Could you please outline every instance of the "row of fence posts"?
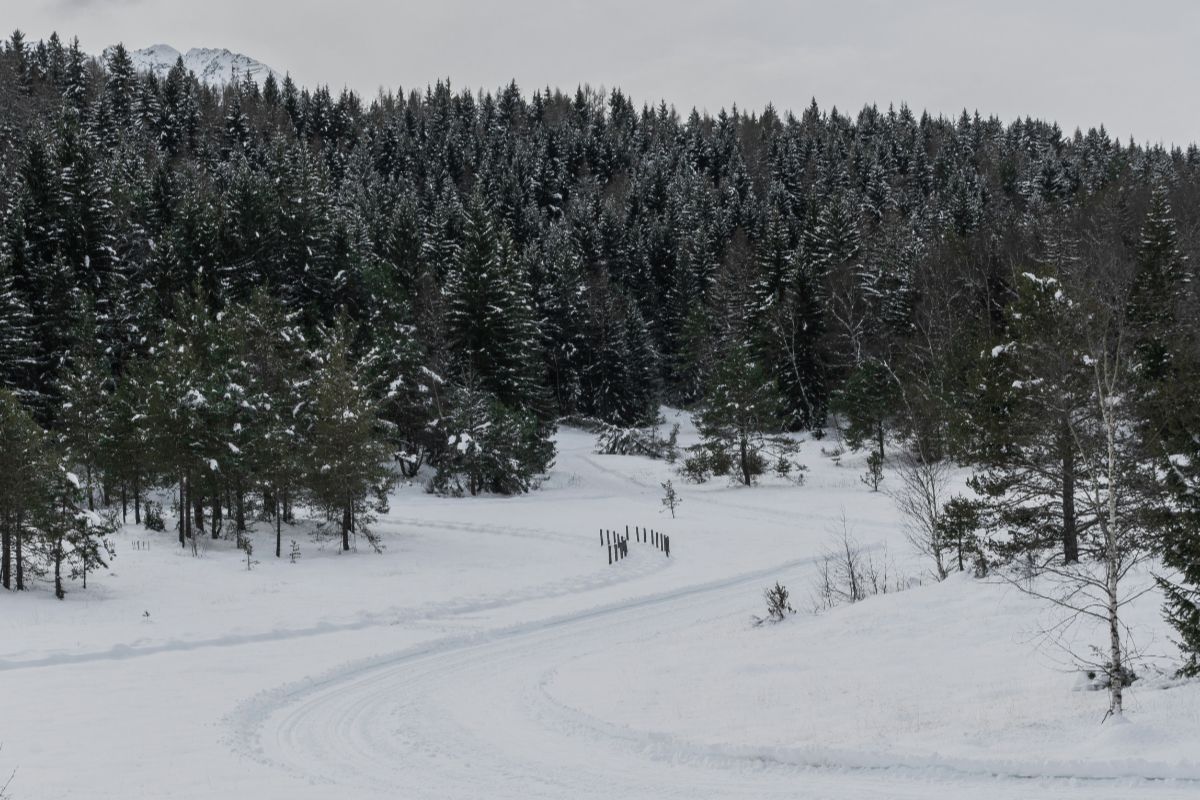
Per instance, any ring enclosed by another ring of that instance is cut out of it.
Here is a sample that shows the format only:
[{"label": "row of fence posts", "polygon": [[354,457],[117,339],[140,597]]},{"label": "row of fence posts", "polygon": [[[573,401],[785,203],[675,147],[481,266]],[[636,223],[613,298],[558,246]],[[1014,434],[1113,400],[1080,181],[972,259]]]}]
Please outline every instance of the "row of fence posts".
[{"label": "row of fence posts", "polygon": [[[608,561],[609,565],[628,557],[628,545],[631,537],[629,525],[623,535],[616,531],[600,528],[600,542],[602,546],[606,546],[608,551]],[[670,558],[670,536],[657,531],[639,526],[634,526],[633,533],[633,541],[650,544],[663,553],[666,557]]]}]

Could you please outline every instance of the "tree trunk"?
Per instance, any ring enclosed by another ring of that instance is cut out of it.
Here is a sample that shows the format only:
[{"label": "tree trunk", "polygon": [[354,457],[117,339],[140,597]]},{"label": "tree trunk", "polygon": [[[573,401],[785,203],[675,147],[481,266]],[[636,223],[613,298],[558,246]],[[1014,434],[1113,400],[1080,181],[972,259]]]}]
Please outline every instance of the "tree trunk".
[{"label": "tree trunk", "polygon": [[0,533],[0,584],[6,589],[11,589],[11,560],[12,556],[11,549],[11,541],[10,520],[5,518],[3,530]]},{"label": "tree trunk", "polygon": [[1077,523],[1075,504],[1075,495],[1076,473],[1075,452],[1069,426],[1069,421],[1064,417],[1062,424],[1062,432],[1060,436],[1060,447],[1062,466],[1063,551],[1065,564],[1077,563],[1079,559]]},{"label": "tree trunk", "polygon": [[121,490],[122,523],[127,523],[128,499],[127,487],[122,483]]},{"label": "tree trunk", "polygon": [[223,519],[220,494],[219,491],[212,496],[212,502],[210,522],[211,536],[214,539],[218,539],[221,533],[223,526]]},{"label": "tree trunk", "polygon": [[1104,529],[1105,539],[1106,594],[1110,644],[1110,715],[1119,716],[1123,714],[1123,704],[1124,672],[1121,647],[1119,613],[1120,608],[1119,591],[1119,581],[1121,569],[1121,555],[1118,538],[1117,517],[1117,487],[1115,433],[1115,424],[1110,411],[1105,414],[1108,465],[1107,510],[1108,522]]},{"label": "tree trunk", "polygon": [[54,573],[55,597],[60,600],[65,599],[65,591],[63,587],[62,576],[62,564],[64,553],[64,549],[61,534],[57,539],[53,551]]},{"label": "tree trunk", "polygon": [[243,533],[246,531],[245,514],[245,494],[239,477],[235,490],[235,497],[236,529],[238,533]]},{"label": "tree trunk", "polygon": [[16,590],[21,591],[25,589],[24,575],[23,536],[18,523],[18,527],[15,533],[15,552],[16,574]]},{"label": "tree trunk", "polygon": [[86,466],[86,486],[89,511],[94,511],[94,507],[92,475],[92,469],[90,464]]},{"label": "tree trunk", "polygon": [[351,524],[351,509],[350,508],[349,501],[343,511],[342,520],[342,546],[344,552],[350,549],[349,537]]},{"label": "tree trunk", "polygon": [[[281,514],[278,508],[274,508],[274,512],[276,527],[276,544],[275,553],[277,558],[281,557],[281,527],[282,523]],[[273,497],[278,497],[278,493],[273,493]]]},{"label": "tree trunk", "polygon": [[192,503],[195,522],[195,530],[198,535],[203,535],[205,530],[204,509],[204,497],[200,494],[195,494]]},{"label": "tree trunk", "polygon": [[186,473],[183,473],[180,478],[179,501],[179,511],[180,515],[179,526],[179,540],[181,547],[186,547],[186,540],[191,536],[188,489],[188,485]]},{"label": "tree trunk", "polygon": [[739,465],[744,485],[748,486],[752,486],[752,477],[750,473],[748,450],[748,441],[747,437],[743,435],[740,439],[739,445],[740,447],[740,461]]},{"label": "tree trunk", "polygon": [[134,478],[133,493],[135,516],[135,523],[139,525],[141,524],[140,482],[140,476]]}]

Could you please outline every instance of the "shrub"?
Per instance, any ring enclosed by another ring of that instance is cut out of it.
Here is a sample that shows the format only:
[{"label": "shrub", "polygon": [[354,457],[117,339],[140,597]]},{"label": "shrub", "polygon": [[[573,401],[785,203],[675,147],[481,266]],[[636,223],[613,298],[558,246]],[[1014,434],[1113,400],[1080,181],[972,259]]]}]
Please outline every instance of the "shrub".
[{"label": "shrub", "polygon": [[760,618],[755,616],[755,625],[760,625],[766,622],[777,623],[783,620],[787,615],[796,613],[790,604],[788,589],[777,581],[773,586],[764,590],[763,595],[767,605],[767,616]]},{"label": "shrub", "polygon": [[165,531],[166,525],[162,512],[162,505],[151,501],[147,501],[143,518],[145,527],[150,530],[161,532]]}]

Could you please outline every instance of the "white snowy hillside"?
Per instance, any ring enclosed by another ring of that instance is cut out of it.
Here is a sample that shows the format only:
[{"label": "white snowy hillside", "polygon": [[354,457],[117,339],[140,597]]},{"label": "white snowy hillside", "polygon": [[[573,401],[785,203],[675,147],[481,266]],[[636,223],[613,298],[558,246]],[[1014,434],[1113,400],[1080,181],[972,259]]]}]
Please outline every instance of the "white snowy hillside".
[{"label": "white snowy hillside", "polygon": [[[1200,797],[1200,682],[1173,682],[1148,659],[1127,694],[1125,718],[1102,723],[1107,700],[1040,635],[1054,621],[1053,612],[1009,583],[957,574],[939,583],[907,543],[889,489],[899,480],[888,466],[878,492],[863,484],[864,455],[836,455],[831,442],[803,442],[804,485],[771,476],[754,488],[685,483],[673,465],[643,457],[596,454],[593,434],[560,427],[557,464],[542,488],[523,496],[451,499],[431,495],[417,482],[397,488],[373,525],[384,547],[378,554],[364,541],[345,553],[303,513],[282,529],[282,558],[275,557],[273,524],[257,521],[249,555],[228,538],[198,540],[196,553],[179,547],[174,534],[127,523],[115,536],[116,558],[57,603],[45,585],[7,597],[0,625],[0,782],[16,770],[6,794],[17,800],[262,798],[388,800],[867,800],[1158,800]],[[843,547],[845,532],[887,592],[833,607],[819,601],[824,553]],[[1169,653],[1170,635],[1151,592],[1128,611],[1149,653]],[[763,590],[777,581],[790,588],[796,612],[778,624],[753,624],[764,613]],[[602,528],[624,533],[629,525],[628,556],[612,564]],[[698,440],[688,416],[666,411],[685,446]],[[670,536],[670,556],[641,538],[644,527]],[[661,502],[669,479],[680,498],[674,519]]]},{"label": "white snowy hillside", "polygon": [[267,65],[251,57],[222,48],[192,48],[182,53],[170,45],[158,44],[129,52],[136,70],[154,72],[158,78],[164,77],[181,56],[186,68],[195,73],[200,81],[211,84],[223,84],[228,82],[235,73],[239,77],[249,74],[252,80],[261,84],[268,74],[273,74],[278,82],[283,80],[283,75]]}]

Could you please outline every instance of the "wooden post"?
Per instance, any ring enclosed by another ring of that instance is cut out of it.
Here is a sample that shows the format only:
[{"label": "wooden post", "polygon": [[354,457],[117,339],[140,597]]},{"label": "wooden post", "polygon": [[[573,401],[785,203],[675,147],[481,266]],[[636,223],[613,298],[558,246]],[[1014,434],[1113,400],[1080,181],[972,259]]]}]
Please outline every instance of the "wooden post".
[{"label": "wooden post", "polygon": [[613,562],[613,557],[611,544],[607,547],[608,551],[608,562],[610,566]]},{"label": "wooden post", "polygon": [[665,548],[664,552],[669,559],[670,556],[670,544],[669,535],[665,539]]},{"label": "wooden post", "polygon": [[604,533],[603,529],[600,529],[600,542],[603,547],[604,544]]}]

